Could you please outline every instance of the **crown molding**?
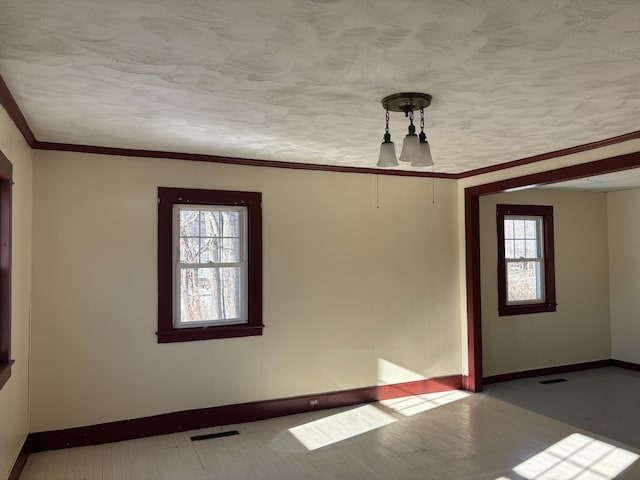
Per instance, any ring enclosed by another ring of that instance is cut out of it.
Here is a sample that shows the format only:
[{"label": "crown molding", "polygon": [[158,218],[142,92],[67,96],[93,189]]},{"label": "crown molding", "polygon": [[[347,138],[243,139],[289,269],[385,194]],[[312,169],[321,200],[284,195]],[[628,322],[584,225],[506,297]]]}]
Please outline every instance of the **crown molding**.
[{"label": "crown molding", "polygon": [[292,162],[253,159],[234,157],[227,157],[203,154],[176,152],[160,151],[84,145],[36,141],[32,148],[40,150],[62,151],[109,155],[151,158],[157,158],[229,164],[251,166],[306,170],[381,175],[419,177],[430,177],[448,179],[458,179],[458,174],[401,170],[384,170],[377,168],[368,168],[326,165]]},{"label": "crown molding", "polygon": [[15,100],[4,80],[0,74],[0,103],[21,133],[31,148],[34,148],[37,141],[27,121]]}]

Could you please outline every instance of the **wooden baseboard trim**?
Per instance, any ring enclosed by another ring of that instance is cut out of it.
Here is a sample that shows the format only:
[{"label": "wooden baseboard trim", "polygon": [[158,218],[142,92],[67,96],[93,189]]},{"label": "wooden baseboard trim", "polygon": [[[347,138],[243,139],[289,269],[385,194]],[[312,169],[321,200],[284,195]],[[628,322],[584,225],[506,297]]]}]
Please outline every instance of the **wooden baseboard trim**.
[{"label": "wooden baseboard trim", "polygon": [[8,476],[8,480],[18,480],[26,463],[29,453],[31,453],[30,446],[30,441],[29,436],[27,436],[20,451],[16,460]]},{"label": "wooden baseboard trim", "polygon": [[633,363],[614,359],[613,361],[612,359],[612,365],[621,368],[632,370],[640,371],[640,364]]},{"label": "wooden baseboard trim", "polygon": [[462,388],[462,375],[448,376],[390,385],[376,386],[263,401],[169,413],[148,417],[52,431],[31,433],[28,439],[29,453],[114,442],[204,428],[255,421],[316,410],[340,407],[419,394],[425,394]]},{"label": "wooden baseboard trim", "polygon": [[604,360],[601,360],[568,365],[557,366],[503,374],[500,374],[483,378],[483,385],[526,378],[549,375],[555,375],[590,369],[610,366],[614,365],[614,360],[608,359]]},{"label": "wooden baseboard trim", "polygon": [[426,394],[459,389],[463,388],[462,375],[451,375],[453,376],[440,377],[396,384],[385,385],[376,387],[376,400],[387,400],[406,396]]}]

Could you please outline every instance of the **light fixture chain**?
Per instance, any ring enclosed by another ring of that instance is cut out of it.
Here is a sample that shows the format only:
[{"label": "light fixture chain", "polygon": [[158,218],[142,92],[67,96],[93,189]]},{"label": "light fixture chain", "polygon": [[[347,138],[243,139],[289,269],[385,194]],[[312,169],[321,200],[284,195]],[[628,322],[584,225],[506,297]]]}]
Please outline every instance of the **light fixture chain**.
[{"label": "light fixture chain", "polygon": [[389,133],[389,120],[390,118],[389,111],[390,110],[386,109],[386,122],[385,133]]},{"label": "light fixture chain", "polygon": [[420,110],[420,125],[421,131],[424,131],[424,110],[422,107]]}]

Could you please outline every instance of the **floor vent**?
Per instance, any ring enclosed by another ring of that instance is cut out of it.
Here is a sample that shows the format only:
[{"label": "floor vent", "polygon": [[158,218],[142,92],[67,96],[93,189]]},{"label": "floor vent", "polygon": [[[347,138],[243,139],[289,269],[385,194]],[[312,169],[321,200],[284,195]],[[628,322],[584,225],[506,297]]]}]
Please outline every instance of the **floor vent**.
[{"label": "floor vent", "polygon": [[228,436],[239,435],[239,432],[236,430],[231,430],[233,431],[228,431],[203,435],[193,436],[191,438],[192,441],[199,441],[218,438],[226,437]]},{"label": "floor vent", "polygon": [[567,380],[563,378],[559,378],[557,379],[553,379],[545,380],[538,382],[541,384],[551,384],[555,383],[566,382]]}]

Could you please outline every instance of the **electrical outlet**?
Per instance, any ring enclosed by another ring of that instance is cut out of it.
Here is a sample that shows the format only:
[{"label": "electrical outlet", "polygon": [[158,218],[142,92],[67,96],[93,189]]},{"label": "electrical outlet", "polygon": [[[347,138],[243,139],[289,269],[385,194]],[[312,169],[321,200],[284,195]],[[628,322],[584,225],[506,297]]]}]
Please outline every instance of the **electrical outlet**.
[{"label": "electrical outlet", "polygon": [[319,404],[318,400],[316,399],[310,399],[309,402],[309,407],[317,407]]}]

